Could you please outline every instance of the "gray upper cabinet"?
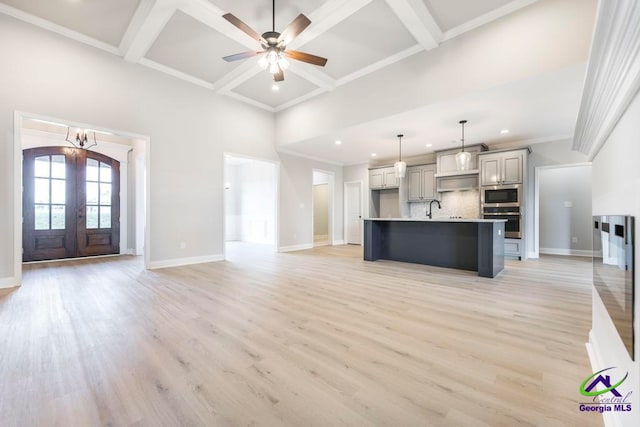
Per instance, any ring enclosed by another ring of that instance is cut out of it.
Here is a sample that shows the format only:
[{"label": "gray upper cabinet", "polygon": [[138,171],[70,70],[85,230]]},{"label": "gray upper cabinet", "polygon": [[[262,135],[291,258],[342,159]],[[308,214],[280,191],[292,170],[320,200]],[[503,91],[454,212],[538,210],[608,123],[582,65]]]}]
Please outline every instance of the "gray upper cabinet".
[{"label": "gray upper cabinet", "polygon": [[523,167],[526,150],[511,151],[498,153],[490,153],[480,155],[480,171],[481,185],[486,186],[512,184],[518,184],[523,182]]},{"label": "gray upper cabinet", "polygon": [[382,167],[384,168],[369,169],[369,188],[373,190],[399,188],[400,181],[395,175],[395,171],[393,167]]},{"label": "gray upper cabinet", "polygon": [[416,202],[432,200],[437,198],[435,173],[436,169],[436,165],[433,164],[429,165],[412,166],[407,168],[408,194],[408,202]]},{"label": "gray upper cabinet", "polygon": [[384,187],[384,174],[382,169],[377,169],[375,170],[370,170],[369,173],[369,187],[372,189],[380,189]]},{"label": "gray upper cabinet", "polygon": [[395,173],[395,169],[393,167],[389,168],[385,168],[384,171],[384,188],[398,188],[400,184],[400,180],[396,177]]},{"label": "gray upper cabinet", "polygon": [[477,171],[479,166],[478,161],[478,155],[487,149],[487,145],[482,144],[465,147],[465,151],[469,152],[471,155],[469,171],[459,171],[457,168],[456,156],[462,149],[458,148],[437,152],[437,176],[443,176],[463,174],[470,172]]}]

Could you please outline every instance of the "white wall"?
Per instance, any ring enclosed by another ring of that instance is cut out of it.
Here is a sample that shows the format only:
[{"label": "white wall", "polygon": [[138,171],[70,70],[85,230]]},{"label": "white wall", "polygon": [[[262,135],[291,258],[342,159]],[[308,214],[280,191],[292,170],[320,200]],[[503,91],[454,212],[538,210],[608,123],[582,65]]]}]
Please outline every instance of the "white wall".
[{"label": "white wall", "polygon": [[280,153],[281,169],[280,204],[279,208],[282,213],[280,220],[280,250],[288,250],[313,247],[312,234],[312,203],[313,169],[334,173],[334,194],[333,217],[333,226],[330,232],[334,244],[339,243],[343,240],[343,178],[342,167],[313,160]]},{"label": "white wall", "polygon": [[237,166],[236,184],[237,204],[239,218],[240,240],[253,243],[270,244],[276,244],[276,239],[275,233],[276,227],[277,181],[277,168],[275,164],[257,161],[252,161]]},{"label": "white wall", "polygon": [[593,181],[593,215],[629,214],[635,216],[635,280],[634,321],[635,363],[631,360],[597,292],[593,290],[593,309],[592,328],[589,338],[590,347],[594,358],[594,369],[615,366],[630,372],[629,387],[634,392],[633,413],[620,414],[624,426],[640,426],[640,412],[637,407],[640,403],[640,384],[638,373],[640,369],[640,294],[637,290],[640,283],[640,251],[638,247],[640,240],[640,169],[637,164],[640,159],[640,95],[636,94],[635,98],[593,161],[592,167]]},{"label": "white wall", "polygon": [[538,169],[539,195],[539,241],[540,253],[591,256],[592,240],[591,165]]},{"label": "white wall", "polygon": [[241,209],[239,191],[240,183],[238,179],[238,171],[239,165],[230,164],[226,161],[225,166],[225,241],[240,241],[242,236],[241,227]]},{"label": "white wall", "polygon": [[[274,124],[273,115],[143,67],[126,63],[120,58],[1,15],[0,23],[0,55],[3,59],[0,85],[0,204],[0,278],[13,277],[14,201],[13,129],[14,111],[19,110],[67,120],[100,125],[150,137],[150,186],[151,244],[149,249],[152,262],[219,255],[223,251],[222,205],[223,178],[222,174],[223,152],[227,150],[277,160],[273,142]],[[180,249],[180,242],[186,242],[186,248]]]}]

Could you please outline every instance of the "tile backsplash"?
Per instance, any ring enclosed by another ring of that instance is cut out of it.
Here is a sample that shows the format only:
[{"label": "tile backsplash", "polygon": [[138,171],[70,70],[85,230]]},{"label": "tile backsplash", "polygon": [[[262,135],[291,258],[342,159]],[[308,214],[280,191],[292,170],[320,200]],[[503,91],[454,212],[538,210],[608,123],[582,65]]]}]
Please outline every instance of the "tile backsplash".
[{"label": "tile backsplash", "polygon": [[[479,218],[479,190],[469,190],[467,191],[462,191],[446,192],[442,193],[441,202],[442,209],[438,209],[435,203],[433,205],[433,217],[443,217],[458,216],[464,218]],[[425,217],[428,206],[428,203],[410,203],[410,211],[411,217]]]}]

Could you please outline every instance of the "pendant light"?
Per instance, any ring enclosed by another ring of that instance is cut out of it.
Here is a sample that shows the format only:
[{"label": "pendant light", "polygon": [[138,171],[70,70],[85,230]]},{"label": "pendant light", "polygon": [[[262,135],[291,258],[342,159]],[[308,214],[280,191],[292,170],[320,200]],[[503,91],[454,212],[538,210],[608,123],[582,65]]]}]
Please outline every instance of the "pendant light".
[{"label": "pendant light", "polygon": [[75,137],[75,140],[70,138],[70,129],[71,128],[67,127],[67,135],[65,140],[71,144],[76,148],[79,148],[87,150],[93,147],[98,145],[96,138],[95,131],[93,131],[93,141],[89,141],[88,135],[90,131],[86,129],[77,129]]},{"label": "pendant light", "polygon": [[395,176],[398,178],[404,178],[406,173],[407,165],[403,160],[402,162],[401,153],[401,147],[403,134],[398,134],[397,136],[399,139],[399,160],[394,164]]},{"label": "pendant light", "polygon": [[464,152],[464,127],[468,120],[462,120],[458,123],[460,123],[462,127],[462,151],[456,154],[455,159],[456,157],[457,170],[468,170],[470,165],[471,155],[469,152]]}]

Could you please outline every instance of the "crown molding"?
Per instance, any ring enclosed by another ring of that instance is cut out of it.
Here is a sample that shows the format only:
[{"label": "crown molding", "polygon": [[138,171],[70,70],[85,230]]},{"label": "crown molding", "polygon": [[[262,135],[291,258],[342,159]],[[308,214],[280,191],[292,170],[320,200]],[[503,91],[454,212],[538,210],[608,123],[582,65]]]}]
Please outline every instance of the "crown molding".
[{"label": "crown molding", "polygon": [[633,99],[640,89],[640,25],[640,2],[633,0],[600,0],[597,15],[583,93],[574,136],[572,148],[588,156],[591,161],[604,144]]}]

